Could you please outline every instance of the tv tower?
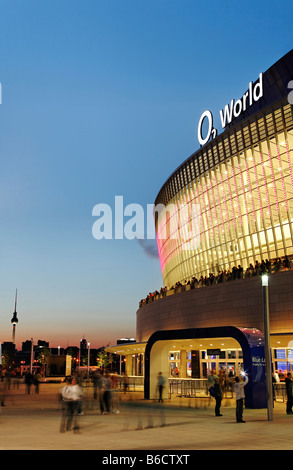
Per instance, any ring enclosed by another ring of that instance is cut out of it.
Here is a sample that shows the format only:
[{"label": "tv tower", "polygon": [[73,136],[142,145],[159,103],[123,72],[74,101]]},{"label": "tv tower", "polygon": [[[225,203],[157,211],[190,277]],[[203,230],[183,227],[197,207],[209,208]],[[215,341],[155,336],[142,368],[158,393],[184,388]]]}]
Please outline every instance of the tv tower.
[{"label": "tv tower", "polygon": [[16,325],[18,322],[16,309],[17,303],[17,290],[16,288],[15,301],[15,307],[12,319],[11,320],[12,326],[13,324],[12,335],[12,343],[15,344],[15,331]]}]

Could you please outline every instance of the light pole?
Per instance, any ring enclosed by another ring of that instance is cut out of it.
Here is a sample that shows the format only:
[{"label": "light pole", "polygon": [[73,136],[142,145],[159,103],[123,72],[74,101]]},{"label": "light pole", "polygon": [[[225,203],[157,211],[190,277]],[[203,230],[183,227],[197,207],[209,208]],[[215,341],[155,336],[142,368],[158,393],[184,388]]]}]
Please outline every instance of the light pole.
[{"label": "light pole", "polygon": [[31,349],[30,364],[30,374],[34,373],[33,372],[33,355],[34,357],[33,348],[33,338],[31,338]]},{"label": "light pole", "polygon": [[88,358],[87,373],[87,377],[89,380],[89,374],[90,358],[90,342],[88,342]]},{"label": "light pole", "polygon": [[273,420],[273,409],[272,378],[271,362],[270,345],[270,336],[269,313],[269,275],[262,275],[262,300],[263,308],[264,330],[265,354],[266,383],[267,403],[267,408],[268,420],[271,421]]}]

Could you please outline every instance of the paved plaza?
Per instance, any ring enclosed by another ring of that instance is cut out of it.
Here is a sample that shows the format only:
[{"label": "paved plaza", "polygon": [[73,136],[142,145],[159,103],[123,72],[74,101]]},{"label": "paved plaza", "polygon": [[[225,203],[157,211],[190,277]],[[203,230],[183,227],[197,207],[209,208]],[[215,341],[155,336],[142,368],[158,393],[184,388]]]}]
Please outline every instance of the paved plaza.
[{"label": "paved plaza", "polygon": [[244,410],[245,424],[235,423],[235,403],[233,399],[223,400],[222,411],[223,416],[219,417],[214,416],[214,400],[207,398],[176,398],[164,402],[163,404],[144,400],[141,392],[130,392],[126,394],[115,392],[115,413],[100,415],[98,402],[92,399],[92,387],[85,388],[87,398],[84,404],[84,414],[78,417],[80,429],[79,434],[72,431],[61,433],[60,428],[62,409],[59,394],[63,384],[41,384],[39,395],[32,389],[31,394],[27,396],[23,383],[17,388],[12,387],[7,393],[5,405],[0,411],[0,450],[102,450],[106,451],[145,450],[173,452],[191,450],[293,450],[293,415],[285,414],[285,403],[279,402],[275,404],[273,421],[267,421],[267,410]]}]

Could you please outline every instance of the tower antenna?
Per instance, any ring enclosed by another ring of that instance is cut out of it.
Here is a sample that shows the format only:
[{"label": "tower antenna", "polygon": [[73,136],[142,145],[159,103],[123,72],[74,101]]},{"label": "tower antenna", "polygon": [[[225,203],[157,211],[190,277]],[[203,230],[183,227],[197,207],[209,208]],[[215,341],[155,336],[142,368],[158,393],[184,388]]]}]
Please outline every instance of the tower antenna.
[{"label": "tower antenna", "polygon": [[12,319],[11,320],[12,326],[13,324],[12,335],[12,343],[15,344],[15,333],[16,325],[18,322],[16,307],[17,307],[17,290],[16,288],[15,301],[15,307]]}]

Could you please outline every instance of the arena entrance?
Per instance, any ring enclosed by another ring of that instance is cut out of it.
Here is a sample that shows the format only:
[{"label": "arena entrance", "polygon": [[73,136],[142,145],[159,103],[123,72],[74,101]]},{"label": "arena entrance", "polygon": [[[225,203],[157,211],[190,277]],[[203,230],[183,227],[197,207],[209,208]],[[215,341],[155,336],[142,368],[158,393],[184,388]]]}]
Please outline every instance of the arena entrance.
[{"label": "arena entrance", "polygon": [[[263,335],[259,330],[251,328],[227,327],[213,327],[209,328],[201,328],[177,330],[166,330],[158,331],[152,334],[147,343],[145,350],[145,364],[144,395],[145,399],[155,399],[158,380],[158,374],[161,372],[167,378],[169,373],[168,355],[173,346],[172,342],[179,341],[191,342],[197,340],[214,340],[226,338],[230,338],[239,345],[243,353],[243,367],[249,378],[249,382],[245,389],[246,394],[245,405],[248,408],[266,408],[267,404],[266,396],[265,373],[265,362],[264,339]],[[165,393],[167,393],[167,387],[165,387]]]}]

